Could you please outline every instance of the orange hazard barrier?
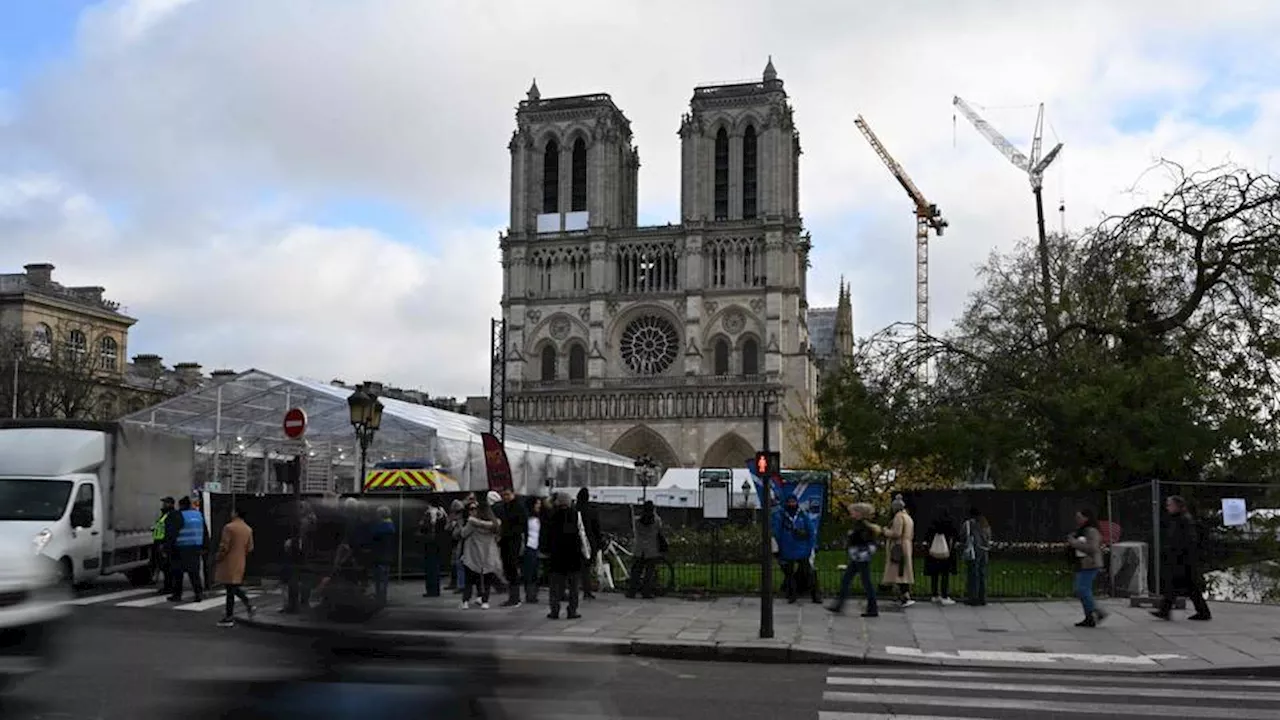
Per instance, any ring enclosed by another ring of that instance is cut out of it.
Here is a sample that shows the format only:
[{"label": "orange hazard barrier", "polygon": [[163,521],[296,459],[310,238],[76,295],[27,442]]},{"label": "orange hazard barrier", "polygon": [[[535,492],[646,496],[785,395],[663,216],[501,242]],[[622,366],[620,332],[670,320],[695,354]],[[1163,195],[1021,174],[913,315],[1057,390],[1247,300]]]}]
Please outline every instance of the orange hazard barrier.
[{"label": "orange hazard barrier", "polygon": [[456,490],[458,486],[454,480],[435,470],[421,469],[376,469],[367,472],[363,486],[363,491],[380,490],[415,490],[433,492]]}]

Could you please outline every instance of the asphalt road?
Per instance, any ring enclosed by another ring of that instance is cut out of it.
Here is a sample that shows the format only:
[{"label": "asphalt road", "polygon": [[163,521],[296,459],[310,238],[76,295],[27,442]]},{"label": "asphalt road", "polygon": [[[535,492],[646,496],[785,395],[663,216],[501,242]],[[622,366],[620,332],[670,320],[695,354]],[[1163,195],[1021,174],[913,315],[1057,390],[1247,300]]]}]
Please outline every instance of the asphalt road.
[{"label": "asphalt road", "polygon": [[616,718],[620,720],[813,720],[874,720],[895,718],[1104,719],[1185,716],[1201,718],[1280,718],[1280,680],[1138,676],[1121,673],[1082,675],[1042,669],[1029,672],[897,667],[845,667],[686,662],[575,653],[538,652],[528,645],[493,646],[479,641],[460,649],[323,647],[310,640],[240,627],[225,630],[214,626],[221,613],[215,602],[177,606],[117,588],[101,587],[86,594],[66,628],[64,661],[51,671],[27,679],[0,699],[0,718],[7,720],[144,720],[220,718],[354,718],[382,720],[479,717],[530,720]]}]

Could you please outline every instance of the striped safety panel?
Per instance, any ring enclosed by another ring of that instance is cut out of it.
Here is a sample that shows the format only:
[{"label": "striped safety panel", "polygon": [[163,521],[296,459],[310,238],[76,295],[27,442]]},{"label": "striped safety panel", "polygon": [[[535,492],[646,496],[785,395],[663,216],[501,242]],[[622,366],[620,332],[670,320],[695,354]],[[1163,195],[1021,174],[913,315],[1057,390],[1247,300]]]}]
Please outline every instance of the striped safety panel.
[{"label": "striped safety panel", "polygon": [[364,491],[389,490],[408,490],[441,491],[444,487],[439,475],[435,470],[417,469],[408,469],[404,470],[374,470],[367,472],[363,486]]}]

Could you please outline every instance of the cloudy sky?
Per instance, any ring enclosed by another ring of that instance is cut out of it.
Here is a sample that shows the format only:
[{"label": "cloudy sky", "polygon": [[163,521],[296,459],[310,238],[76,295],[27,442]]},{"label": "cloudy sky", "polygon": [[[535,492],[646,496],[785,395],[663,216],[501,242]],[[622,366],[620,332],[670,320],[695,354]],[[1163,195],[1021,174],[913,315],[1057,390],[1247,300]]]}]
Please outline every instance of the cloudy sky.
[{"label": "cloudy sky", "polygon": [[499,313],[498,235],[506,221],[512,111],[535,75],[544,97],[606,91],[630,117],[641,154],[641,221],[659,223],[678,220],[678,125],[694,85],[757,78],[770,54],[792,98],[803,142],[802,210],[816,246],[810,303],[834,304],[840,274],[851,280],[858,334],[913,316],[913,216],[905,196],[851,123],[860,112],[953,226],[933,252],[934,327],[946,327],[974,285],[974,268],[988,253],[1034,233],[1034,211],[1026,179],[952,110],[952,95],[964,97],[1019,146],[1027,147],[1039,101],[1047,105],[1047,141],[1067,144],[1044,184],[1053,228],[1061,198],[1067,227],[1081,227],[1137,203],[1132,183],[1160,156],[1199,167],[1231,160],[1266,170],[1280,138],[1280,4],[1271,0],[1077,2],[792,0],[563,0],[555,2],[464,0],[0,0],[0,269],[12,272],[29,262],[52,261],[62,283],[102,285],[138,319],[129,351],[160,353],[167,361],[355,380],[376,378],[445,395],[486,392],[487,319]]}]

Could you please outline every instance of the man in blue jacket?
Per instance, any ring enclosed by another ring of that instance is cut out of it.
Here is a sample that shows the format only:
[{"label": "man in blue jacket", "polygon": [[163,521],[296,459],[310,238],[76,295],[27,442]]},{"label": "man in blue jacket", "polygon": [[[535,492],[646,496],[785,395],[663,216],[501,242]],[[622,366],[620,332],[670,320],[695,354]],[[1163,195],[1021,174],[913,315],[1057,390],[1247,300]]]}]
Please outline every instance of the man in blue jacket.
[{"label": "man in blue jacket", "polygon": [[811,590],[814,603],[821,602],[811,560],[817,540],[814,524],[808,513],[802,511],[795,496],[791,495],[786,498],[783,511],[775,514],[773,532],[777,545],[778,558],[782,569],[784,579],[783,586],[789,603],[796,603],[801,585],[806,583]]}]

